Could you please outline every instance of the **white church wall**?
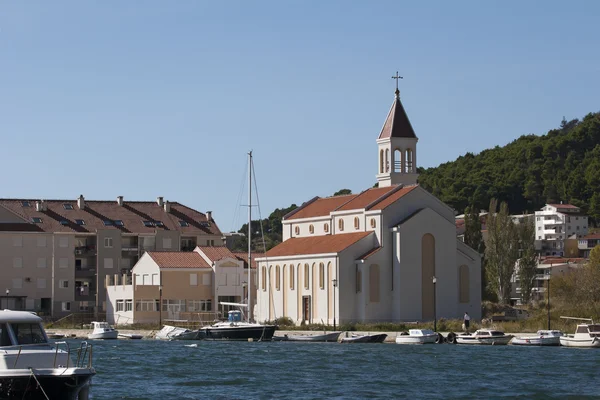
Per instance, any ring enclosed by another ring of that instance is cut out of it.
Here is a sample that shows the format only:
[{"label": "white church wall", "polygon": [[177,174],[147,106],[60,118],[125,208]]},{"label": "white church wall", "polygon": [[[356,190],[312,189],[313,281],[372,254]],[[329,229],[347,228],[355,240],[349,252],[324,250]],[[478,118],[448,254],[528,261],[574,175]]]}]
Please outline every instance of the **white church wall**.
[{"label": "white church wall", "polygon": [[[458,302],[456,312],[458,315],[462,315],[466,312],[468,312],[472,319],[478,320],[482,318],[481,301],[481,273],[482,275],[481,259],[476,252],[461,241],[457,240],[457,262],[456,267],[457,275],[457,279],[460,279],[459,272],[460,265],[466,265],[469,269],[469,303],[462,303]],[[457,292],[460,288],[458,285]]]},{"label": "white church wall", "polygon": [[288,223],[284,222],[283,232],[289,231],[289,237],[321,236],[331,234],[331,218],[327,216],[325,217],[321,217],[298,220],[293,220]]}]

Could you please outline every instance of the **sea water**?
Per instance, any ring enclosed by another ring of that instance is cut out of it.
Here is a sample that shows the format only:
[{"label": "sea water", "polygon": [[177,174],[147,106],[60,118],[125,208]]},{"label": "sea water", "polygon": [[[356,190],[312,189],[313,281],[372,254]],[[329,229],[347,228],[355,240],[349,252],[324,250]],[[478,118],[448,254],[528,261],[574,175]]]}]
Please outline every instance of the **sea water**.
[{"label": "sea water", "polygon": [[293,399],[348,398],[470,399],[515,398],[539,399],[560,398],[600,398],[600,349],[581,349],[556,347],[433,345],[360,344],[272,342],[232,342],[133,340],[93,341],[93,364],[97,371],[92,384],[90,399],[258,399],[281,398]]}]

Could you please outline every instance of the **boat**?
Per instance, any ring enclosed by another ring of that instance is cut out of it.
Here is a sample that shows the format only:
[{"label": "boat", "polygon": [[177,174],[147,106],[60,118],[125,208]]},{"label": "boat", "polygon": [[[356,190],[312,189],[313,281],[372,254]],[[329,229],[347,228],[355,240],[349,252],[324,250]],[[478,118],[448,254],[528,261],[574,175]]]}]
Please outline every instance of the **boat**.
[{"label": "boat", "polygon": [[560,318],[582,320],[590,322],[591,323],[586,323],[578,324],[574,334],[572,335],[565,335],[560,337],[560,345],[567,347],[594,348],[600,347],[600,324],[594,324],[593,319],[568,317],[562,317]]},{"label": "boat", "polygon": [[387,337],[387,334],[383,334],[363,335],[352,334],[352,335],[344,337],[339,341],[342,343],[383,343]]},{"label": "boat", "polygon": [[93,329],[92,333],[88,334],[88,339],[117,339],[118,335],[118,331],[116,330],[106,322],[91,321]]},{"label": "boat", "polygon": [[[221,321],[209,326],[199,328],[204,339],[211,340],[246,340],[271,341],[277,326],[251,322],[252,318],[251,301],[251,290],[248,290],[248,294],[245,303],[224,302],[220,302],[221,305],[230,306],[247,309],[246,321],[242,321],[242,315],[241,310],[229,310],[227,321]],[[252,153],[251,150],[248,154],[248,231],[247,235],[248,249],[248,270],[247,282],[251,282],[252,258],[251,241],[252,201],[253,165]]]},{"label": "boat", "polygon": [[538,330],[536,334],[534,335],[515,337],[510,341],[510,345],[519,345],[542,346],[556,346],[560,345],[560,338],[565,334],[558,330]]},{"label": "boat", "polygon": [[127,339],[138,340],[143,338],[143,335],[139,334],[130,334],[120,333],[119,332],[118,337]]},{"label": "boat", "polygon": [[436,343],[438,340],[438,333],[435,332],[429,329],[411,329],[407,332],[403,332],[396,337],[396,344],[427,344]]},{"label": "boat", "polygon": [[164,325],[160,331],[155,334],[155,339],[166,340],[196,340],[201,339],[199,330],[192,330],[185,328],[168,325]]},{"label": "boat", "polygon": [[491,345],[506,345],[510,342],[514,335],[508,335],[503,332],[497,330],[489,329],[479,329],[472,334],[466,333],[461,334],[457,335],[455,339],[457,344],[468,344]]},{"label": "boat", "polygon": [[[49,342],[48,337],[42,325],[42,319],[32,312],[4,310],[0,312],[0,399],[69,399],[88,400],[90,380],[96,373],[92,365],[92,345],[82,341],[77,348],[70,349],[68,342]],[[74,363],[72,357],[78,360]]]},{"label": "boat", "polygon": [[293,335],[287,334],[283,336],[273,336],[272,340],[277,341],[284,341],[307,342],[337,342],[342,331],[337,332],[311,335],[309,334],[303,334]]}]

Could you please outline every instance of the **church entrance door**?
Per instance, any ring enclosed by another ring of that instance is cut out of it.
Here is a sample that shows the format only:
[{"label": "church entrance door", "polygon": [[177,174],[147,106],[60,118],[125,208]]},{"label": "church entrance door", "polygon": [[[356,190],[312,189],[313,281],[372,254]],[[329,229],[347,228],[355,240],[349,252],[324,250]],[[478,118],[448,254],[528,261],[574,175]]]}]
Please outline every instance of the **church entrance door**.
[{"label": "church entrance door", "polygon": [[311,323],[311,302],[310,300],[311,296],[303,296],[302,299],[303,321],[307,323]]}]

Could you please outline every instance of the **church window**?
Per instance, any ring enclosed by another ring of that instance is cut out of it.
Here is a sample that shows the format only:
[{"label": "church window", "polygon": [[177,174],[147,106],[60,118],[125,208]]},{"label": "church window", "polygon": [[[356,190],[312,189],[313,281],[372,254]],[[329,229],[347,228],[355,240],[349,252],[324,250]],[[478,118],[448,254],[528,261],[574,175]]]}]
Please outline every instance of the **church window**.
[{"label": "church window", "polygon": [[399,173],[403,172],[402,169],[402,154],[400,150],[398,149],[397,148],[394,152],[394,159],[393,157],[394,163],[394,172]]},{"label": "church window", "polygon": [[314,234],[314,227],[311,223],[311,225],[309,225],[309,232],[310,234]]},{"label": "church window", "polygon": [[320,289],[324,289],[325,285],[325,270],[324,263],[320,263],[319,266],[319,285]]},{"label": "church window", "polygon": [[369,267],[369,301],[373,303],[378,303],[380,300],[380,278],[379,265],[374,264]]},{"label": "church window", "polygon": [[329,232],[329,227],[328,223],[325,223],[324,226],[324,232],[327,232],[325,233]]},{"label": "church window", "polygon": [[295,234],[298,235],[300,234],[300,230],[299,226],[296,226],[295,229]]},{"label": "church window", "polygon": [[338,224],[340,232],[341,231],[345,230],[344,229],[344,223],[343,219],[340,218]]},{"label": "church window", "polygon": [[358,265],[356,267],[356,293],[360,293],[362,290],[362,273]]},{"label": "church window", "polygon": [[370,224],[371,228],[376,228],[376,220],[375,218],[371,218],[370,220]]},{"label": "church window", "polygon": [[262,290],[265,291],[266,291],[266,279],[267,277],[266,268],[264,265],[262,268]]},{"label": "church window", "polygon": [[359,217],[355,217],[354,220],[354,228],[358,230],[360,228],[360,224]]},{"label": "church window", "polygon": [[276,290],[279,291],[280,289],[281,276],[280,267],[279,265],[276,265],[276,272],[275,276],[276,282],[275,281]]},{"label": "church window", "polygon": [[290,289],[293,290],[294,290],[294,284],[295,286],[294,277],[295,279],[294,270],[294,266],[292,263],[290,266]]},{"label": "church window", "polygon": [[304,287],[305,289],[309,289],[309,264],[306,263],[304,266]]},{"label": "church window", "polygon": [[389,149],[386,149],[385,154],[385,171],[386,173],[389,172],[390,168],[390,154]]},{"label": "church window", "polygon": [[383,173],[384,171],[384,149],[380,150],[380,173]]},{"label": "church window", "polygon": [[467,265],[461,265],[459,268],[459,303],[469,303],[470,299],[469,292],[469,269]]}]

